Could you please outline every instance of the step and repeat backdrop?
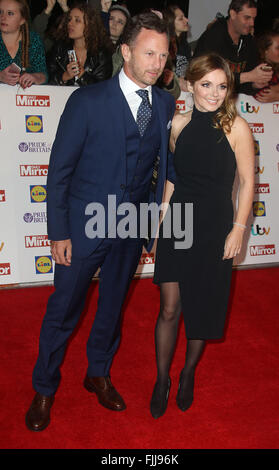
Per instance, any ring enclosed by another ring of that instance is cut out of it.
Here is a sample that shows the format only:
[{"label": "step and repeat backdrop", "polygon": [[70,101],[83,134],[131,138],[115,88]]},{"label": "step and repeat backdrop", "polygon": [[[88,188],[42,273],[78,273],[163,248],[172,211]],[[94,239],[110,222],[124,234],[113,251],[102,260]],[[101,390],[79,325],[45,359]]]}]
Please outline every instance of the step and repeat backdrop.
[{"label": "step and repeat backdrop", "polygon": [[[21,284],[53,281],[54,264],[51,257],[47,229],[46,205],[47,201],[46,181],[49,158],[59,119],[68,98],[75,88],[70,87],[33,86],[27,90],[0,84],[0,143],[1,147],[0,160],[1,167],[0,182],[0,285]],[[279,190],[279,103],[261,104],[246,95],[240,95],[237,104],[239,112],[247,121],[253,133],[255,142],[255,172],[256,176],[255,195],[242,252],[233,262],[238,266],[260,265],[279,262],[279,227],[278,212]],[[153,274],[155,254],[153,249],[151,253],[143,252],[137,271],[138,275]],[[182,113],[192,108],[191,95],[182,93],[177,102],[177,109]],[[233,197],[237,206],[237,177]],[[214,211],[209,201],[208,210]]]}]

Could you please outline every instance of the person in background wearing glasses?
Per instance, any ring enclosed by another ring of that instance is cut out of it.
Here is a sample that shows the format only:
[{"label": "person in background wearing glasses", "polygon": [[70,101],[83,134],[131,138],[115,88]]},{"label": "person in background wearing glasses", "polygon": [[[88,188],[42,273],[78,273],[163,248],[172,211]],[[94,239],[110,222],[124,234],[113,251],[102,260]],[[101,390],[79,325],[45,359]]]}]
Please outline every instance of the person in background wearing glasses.
[{"label": "person in background wearing glasses", "polygon": [[44,48],[43,44],[38,34],[29,30],[30,13],[28,5],[25,0],[0,0],[0,82],[13,86],[19,83],[22,88],[30,87],[33,84],[38,85],[46,83],[48,78]]}]

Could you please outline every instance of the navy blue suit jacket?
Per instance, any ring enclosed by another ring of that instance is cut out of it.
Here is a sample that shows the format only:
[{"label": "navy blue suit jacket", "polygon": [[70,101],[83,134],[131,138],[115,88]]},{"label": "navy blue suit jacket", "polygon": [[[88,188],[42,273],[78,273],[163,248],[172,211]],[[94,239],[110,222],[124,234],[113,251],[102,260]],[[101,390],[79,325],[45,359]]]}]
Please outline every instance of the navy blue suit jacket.
[{"label": "navy blue suit jacket", "polygon": [[[102,240],[96,238],[91,239],[86,236],[85,226],[90,216],[85,215],[85,207],[92,202],[99,202],[107,209],[108,195],[115,195],[117,206],[121,203],[125,191],[126,179],[126,142],[123,103],[123,96],[117,75],[109,80],[78,89],[70,97],[67,102],[58,127],[50,158],[47,185],[48,199],[47,206],[48,228],[48,236],[50,240],[63,240],[71,238],[73,247],[73,255],[83,258],[91,254]],[[174,98],[169,94],[155,86],[152,89],[152,104],[153,112],[157,113],[160,121],[161,139],[158,179],[156,191],[153,200],[159,204],[161,203],[165,179],[174,180],[174,173],[168,148],[170,124],[175,108]],[[147,248],[151,250],[152,243],[151,239]]]}]

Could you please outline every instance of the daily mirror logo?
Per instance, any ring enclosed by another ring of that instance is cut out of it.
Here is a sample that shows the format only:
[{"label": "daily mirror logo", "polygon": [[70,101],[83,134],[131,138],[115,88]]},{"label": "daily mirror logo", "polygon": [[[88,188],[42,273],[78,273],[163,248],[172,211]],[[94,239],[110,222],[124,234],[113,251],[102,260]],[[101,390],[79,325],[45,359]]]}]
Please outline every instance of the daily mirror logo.
[{"label": "daily mirror logo", "polygon": [[0,276],[6,275],[10,275],[11,274],[11,270],[10,263],[0,263]]},{"label": "daily mirror logo", "polygon": [[6,200],[5,194],[5,190],[0,190],[0,202],[5,202]]},{"label": "daily mirror logo", "polygon": [[268,183],[256,183],[255,186],[255,193],[260,194],[266,194],[270,193],[270,187]]},{"label": "daily mirror logo", "polygon": [[264,124],[262,123],[248,123],[250,128],[253,134],[254,133],[264,133]]},{"label": "daily mirror logo", "polygon": [[33,176],[31,177],[38,176],[47,176],[48,172],[48,165],[20,165],[20,176],[24,177],[29,176]]},{"label": "daily mirror logo", "polygon": [[25,236],[25,247],[28,248],[35,248],[46,247],[50,246],[50,240],[49,240],[47,235],[28,235],[30,236]]},{"label": "daily mirror logo", "polygon": [[20,106],[41,107],[50,107],[50,97],[48,96],[34,95],[16,95],[16,106]]},{"label": "daily mirror logo", "polygon": [[275,245],[273,244],[269,244],[271,245],[260,245],[250,246],[250,256],[261,256],[274,255],[276,254]]}]

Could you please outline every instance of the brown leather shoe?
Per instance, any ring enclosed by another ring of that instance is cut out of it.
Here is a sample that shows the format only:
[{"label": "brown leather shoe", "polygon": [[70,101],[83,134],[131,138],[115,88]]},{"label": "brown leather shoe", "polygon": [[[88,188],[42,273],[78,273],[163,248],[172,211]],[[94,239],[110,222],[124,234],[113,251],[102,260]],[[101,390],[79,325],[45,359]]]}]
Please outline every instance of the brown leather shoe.
[{"label": "brown leather shoe", "polygon": [[50,421],[50,413],[51,407],[54,401],[54,396],[44,396],[37,392],[35,395],[30,407],[26,415],[26,420],[25,420],[27,428],[32,431],[41,431],[45,429],[49,425]]},{"label": "brown leather shoe", "polygon": [[99,403],[105,407],[111,410],[116,411],[121,411],[126,409],[126,405],[124,401],[120,395],[116,390],[112,384],[109,376],[105,377],[90,377],[86,376],[84,382],[84,386],[88,391],[92,393],[96,393]]}]

